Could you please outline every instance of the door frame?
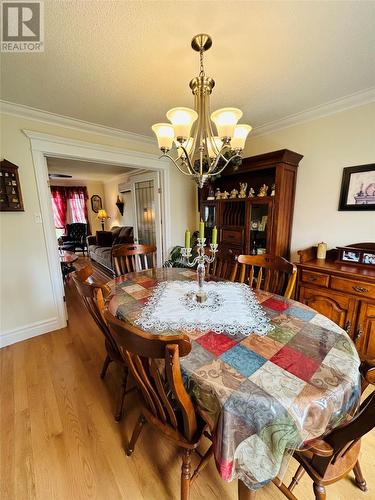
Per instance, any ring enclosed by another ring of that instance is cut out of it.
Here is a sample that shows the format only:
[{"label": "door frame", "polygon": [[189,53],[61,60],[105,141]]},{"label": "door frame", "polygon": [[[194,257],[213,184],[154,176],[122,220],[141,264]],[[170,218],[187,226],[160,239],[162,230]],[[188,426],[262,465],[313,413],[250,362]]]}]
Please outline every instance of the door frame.
[{"label": "door frame", "polygon": [[128,149],[109,146],[102,144],[83,141],[33,131],[25,129],[21,131],[29,138],[33,162],[38,195],[50,276],[57,319],[56,330],[65,327],[67,323],[67,316],[65,304],[65,292],[62,277],[52,211],[48,172],[47,157],[69,158],[69,159],[111,164],[121,167],[131,167],[151,170],[160,172],[160,176],[163,196],[161,198],[163,225],[163,237],[166,249],[170,248],[171,244],[170,211],[170,186],[169,163],[164,159],[160,159],[157,154],[143,153]]},{"label": "door frame", "polygon": [[155,212],[155,226],[157,255],[157,266],[160,267],[163,261],[167,258],[166,253],[166,241],[165,241],[163,228],[164,222],[162,206],[162,198],[161,193],[163,193],[159,171],[146,171],[148,172],[130,174],[129,179],[127,182],[118,185],[119,192],[131,192],[133,206],[134,208],[134,237],[138,239],[138,227],[137,204],[135,190],[135,185],[140,182],[151,180],[154,182]]}]

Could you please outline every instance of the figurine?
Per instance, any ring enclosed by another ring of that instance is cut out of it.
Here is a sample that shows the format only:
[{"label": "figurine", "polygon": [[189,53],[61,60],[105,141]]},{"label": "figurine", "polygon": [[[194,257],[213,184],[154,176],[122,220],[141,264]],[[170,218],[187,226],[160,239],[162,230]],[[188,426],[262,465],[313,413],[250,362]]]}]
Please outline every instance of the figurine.
[{"label": "figurine", "polygon": [[211,186],[209,189],[209,191],[208,195],[207,200],[215,200],[215,194]]},{"label": "figurine", "polygon": [[271,196],[275,196],[275,184],[276,183],[272,184],[271,189]]},{"label": "figurine", "polygon": [[215,196],[216,200],[217,200],[221,199],[221,195],[220,188],[216,188]]},{"label": "figurine", "polygon": [[238,190],[234,189],[230,192],[230,197],[231,199],[236,198],[238,194]]},{"label": "figurine", "polygon": [[239,183],[240,187],[240,191],[238,197],[241,198],[246,198],[247,183]]},{"label": "figurine", "polygon": [[251,186],[249,192],[248,197],[251,198],[255,196],[255,192],[253,188]]},{"label": "figurine", "polygon": [[267,196],[268,189],[269,189],[267,185],[265,184],[263,184],[260,189],[258,195],[258,197],[263,197]]},{"label": "figurine", "polygon": [[224,200],[228,199],[229,195],[229,192],[225,191],[221,194],[221,199],[225,199]]}]

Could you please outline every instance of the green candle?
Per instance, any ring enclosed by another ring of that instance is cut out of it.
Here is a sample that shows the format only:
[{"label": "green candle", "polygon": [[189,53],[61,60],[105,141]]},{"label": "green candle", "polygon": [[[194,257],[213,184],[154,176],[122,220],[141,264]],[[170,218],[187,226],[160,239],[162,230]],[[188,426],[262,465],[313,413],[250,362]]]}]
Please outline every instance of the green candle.
[{"label": "green candle", "polygon": [[190,248],[191,234],[189,230],[190,229],[186,229],[185,234],[185,248]]},{"label": "green candle", "polygon": [[202,239],[204,238],[204,234],[205,226],[203,221],[202,218],[199,224],[199,238]]},{"label": "green candle", "polygon": [[211,243],[213,244],[217,244],[217,228],[215,225],[212,231],[212,239]]}]

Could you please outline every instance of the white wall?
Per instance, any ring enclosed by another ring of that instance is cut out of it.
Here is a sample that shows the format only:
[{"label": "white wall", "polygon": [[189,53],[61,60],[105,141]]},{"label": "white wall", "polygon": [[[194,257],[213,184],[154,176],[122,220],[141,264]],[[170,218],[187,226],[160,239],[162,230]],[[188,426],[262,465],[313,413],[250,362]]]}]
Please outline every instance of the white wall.
[{"label": "white wall", "polygon": [[[40,210],[29,139],[22,132],[23,128],[69,138],[150,153],[157,153],[156,146],[128,138],[105,135],[46,123],[28,118],[1,114],[2,143],[1,158],[5,158],[19,166],[19,174],[25,208],[25,212],[0,212],[1,233],[0,244],[0,272],[1,278],[0,299],[1,343],[9,343],[54,329],[57,318],[57,310],[53,298],[43,228],[43,224],[36,223],[34,214],[39,214]],[[195,198],[195,191],[193,183],[186,179],[171,166],[171,182],[172,244],[183,242],[184,229],[188,225],[192,226],[196,216],[192,209],[192,202]]]},{"label": "white wall", "polygon": [[375,211],[349,212],[338,211],[339,198],[343,167],[375,163],[375,103],[372,103],[281,130],[270,134],[248,138],[245,157],[286,148],[304,155],[298,170],[294,218],[291,245],[292,257],[296,258],[296,251],[321,241],[327,241],[329,248],[357,242],[375,241]]},{"label": "white wall", "polygon": [[72,179],[68,180],[50,179],[50,185],[61,186],[86,186],[88,194],[87,206],[88,212],[88,216],[91,233],[95,235],[97,230],[101,230],[101,223],[96,214],[92,209],[91,204],[91,197],[94,195],[98,195],[101,197],[103,206],[105,208],[105,203],[104,186],[103,182],[90,180],[76,180]]}]

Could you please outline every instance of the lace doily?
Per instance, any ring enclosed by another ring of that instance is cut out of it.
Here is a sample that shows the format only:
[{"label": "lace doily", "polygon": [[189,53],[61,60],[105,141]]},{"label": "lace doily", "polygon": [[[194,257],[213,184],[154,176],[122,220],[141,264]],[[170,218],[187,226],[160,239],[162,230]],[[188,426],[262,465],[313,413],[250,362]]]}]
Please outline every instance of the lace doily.
[{"label": "lace doily", "polygon": [[225,332],[231,334],[240,333],[246,335],[253,333],[260,335],[265,335],[274,328],[269,322],[265,312],[256,299],[251,289],[247,285],[227,282],[208,282],[204,284],[204,290],[208,296],[207,301],[203,303],[197,303],[193,297],[197,289],[197,283],[188,281],[171,281],[160,283],[156,288],[135,323],[145,330],[154,330],[161,332],[169,330],[206,331],[212,330],[219,333]]}]

